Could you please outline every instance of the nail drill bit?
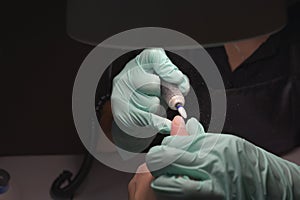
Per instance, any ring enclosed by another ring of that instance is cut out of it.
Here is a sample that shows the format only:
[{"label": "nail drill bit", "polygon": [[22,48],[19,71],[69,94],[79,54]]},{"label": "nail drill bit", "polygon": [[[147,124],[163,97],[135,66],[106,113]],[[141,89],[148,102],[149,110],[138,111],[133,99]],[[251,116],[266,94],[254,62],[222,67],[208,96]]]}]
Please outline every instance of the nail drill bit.
[{"label": "nail drill bit", "polygon": [[174,84],[168,83],[162,80],[161,83],[161,90],[162,96],[163,98],[171,109],[176,110],[177,110],[182,117],[186,119],[187,118],[187,114],[184,108],[185,101],[184,97],[178,87]]}]

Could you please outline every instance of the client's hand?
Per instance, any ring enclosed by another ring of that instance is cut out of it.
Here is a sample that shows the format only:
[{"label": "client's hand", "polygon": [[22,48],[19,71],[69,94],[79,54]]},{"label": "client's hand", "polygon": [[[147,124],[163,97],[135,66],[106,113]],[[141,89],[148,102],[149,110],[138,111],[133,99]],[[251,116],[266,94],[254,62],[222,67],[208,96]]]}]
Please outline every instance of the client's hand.
[{"label": "client's hand", "polygon": [[[154,200],[156,199],[155,194],[150,185],[154,178],[149,171],[145,163],[138,168],[137,172],[130,182],[128,186],[129,196],[129,200]],[[171,135],[188,135],[188,134],[185,129],[185,125],[184,121],[180,116],[176,116],[173,120],[171,126]],[[145,173],[140,173],[143,172]]]},{"label": "client's hand", "polygon": [[145,163],[144,163],[137,169],[137,173],[135,175],[131,180],[129,183],[128,188],[129,196],[129,200],[155,200],[156,198],[154,192],[151,188],[150,185],[154,178],[149,171]]}]

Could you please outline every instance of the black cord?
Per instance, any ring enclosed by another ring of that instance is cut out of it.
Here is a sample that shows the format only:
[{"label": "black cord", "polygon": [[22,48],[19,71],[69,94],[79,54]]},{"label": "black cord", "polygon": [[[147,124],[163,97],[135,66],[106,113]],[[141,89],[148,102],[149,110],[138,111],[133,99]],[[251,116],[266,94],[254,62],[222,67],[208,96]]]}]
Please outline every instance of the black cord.
[{"label": "black cord", "polygon": [[[93,162],[94,158],[89,152],[86,152],[84,159],[80,168],[78,172],[73,180],[71,178],[73,174],[69,171],[68,170],[64,170],[54,181],[51,187],[50,192],[51,197],[55,200],[72,200],[74,196],[75,193],[82,183],[87,176],[89,172]],[[111,83],[112,79],[112,65],[110,65],[106,71],[107,71],[105,77],[104,75],[104,80],[107,84],[105,88],[104,89],[106,94],[107,95],[100,94],[102,89],[102,93],[103,91],[103,87],[98,90],[97,88],[96,97],[97,97],[96,102],[95,108],[96,112],[98,118],[101,117],[101,113],[103,106],[108,99],[109,101],[112,87]],[[67,186],[63,186],[66,182]]]},{"label": "black cord", "polygon": [[[84,160],[79,170],[79,171],[73,180],[71,180],[72,175],[73,175],[70,171],[66,170],[65,170],[56,178],[51,187],[50,192],[51,197],[55,200],[72,200],[75,193],[88,174],[92,165],[93,159],[94,159],[92,155],[87,152],[85,155]],[[67,182],[66,186],[62,187],[62,185],[66,183]]]}]

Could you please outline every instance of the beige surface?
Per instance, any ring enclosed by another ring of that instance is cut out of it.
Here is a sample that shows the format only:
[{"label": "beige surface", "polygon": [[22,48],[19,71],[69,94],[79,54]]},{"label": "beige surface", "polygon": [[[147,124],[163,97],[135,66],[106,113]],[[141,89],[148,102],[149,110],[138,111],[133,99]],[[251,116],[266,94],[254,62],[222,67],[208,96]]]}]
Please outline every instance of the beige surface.
[{"label": "beige surface", "polygon": [[[14,195],[19,195],[21,200],[50,200],[49,189],[54,179],[61,173],[63,169],[67,169],[76,172],[81,164],[82,156],[66,155],[68,156],[24,156],[4,157],[0,157],[0,168],[5,168],[10,174],[12,178],[13,193],[19,193]],[[89,175],[79,192],[75,197],[74,200],[98,200],[102,199],[117,200],[127,199],[127,185],[132,175],[131,174],[123,173],[113,170],[95,161]],[[12,200],[18,200],[17,198]]]},{"label": "beige surface", "polygon": [[[67,155],[61,155],[59,156],[24,156],[0,157],[0,168],[4,168],[11,174],[12,180],[13,191],[19,195],[21,200],[50,200],[49,189],[54,179],[61,173],[64,168],[76,173],[82,161],[83,156]],[[127,199],[127,186],[132,176],[131,174],[123,173],[113,170],[96,161],[95,161],[88,177],[78,193],[74,199],[75,200],[98,200],[102,199],[117,200]],[[286,159],[292,161],[300,165],[300,147],[283,157]]]}]

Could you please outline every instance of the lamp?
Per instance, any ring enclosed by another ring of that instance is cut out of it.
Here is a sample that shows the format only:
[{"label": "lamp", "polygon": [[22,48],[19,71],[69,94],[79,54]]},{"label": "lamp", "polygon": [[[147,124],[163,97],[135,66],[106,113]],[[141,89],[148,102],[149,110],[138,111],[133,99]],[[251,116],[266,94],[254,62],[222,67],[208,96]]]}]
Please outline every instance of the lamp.
[{"label": "lamp", "polygon": [[201,1],[176,1],[166,0],[162,1],[158,0],[145,1],[133,0],[128,1],[120,0],[103,1],[95,0],[68,0],[67,5],[67,33],[74,39],[90,45],[96,45],[109,37],[125,30],[142,27],[162,27],[178,31],[189,36],[204,46],[221,44],[228,41],[239,40],[265,34],[274,32],[279,30],[286,24],[286,9],[285,0],[231,0],[221,1],[217,0]]}]

